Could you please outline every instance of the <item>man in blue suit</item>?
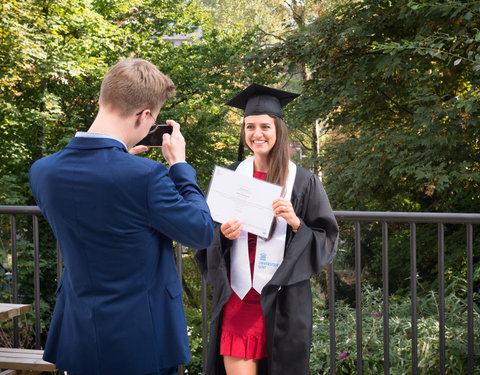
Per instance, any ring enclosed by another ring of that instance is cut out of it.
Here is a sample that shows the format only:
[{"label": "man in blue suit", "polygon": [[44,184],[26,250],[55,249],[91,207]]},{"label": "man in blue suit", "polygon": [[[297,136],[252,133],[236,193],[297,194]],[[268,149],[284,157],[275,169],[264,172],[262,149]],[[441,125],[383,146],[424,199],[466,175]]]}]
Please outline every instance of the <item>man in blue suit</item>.
[{"label": "man in blue suit", "polygon": [[98,115],[87,132],[78,132],[65,149],[35,162],[30,171],[30,183],[35,200],[54,231],[66,266],[58,290],[58,296],[44,352],[44,359],[56,364],[57,368],[75,375],[108,375],[175,374],[177,366],[190,360],[186,321],[182,300],[182,288],[175,265],[172,240],[197,249],[206,248],[213,239],[213,223],[202,192],[196,182],[195,171],[185,160],[185,142],[178,123],[171,120],[166,121],[174,130],[163,136],[162,152],[170,168],[161,163],[133,155],[144,148],[133,147],[147,135],[165,101],[176,93],[174,83],[150,63],[141,59],[124,59],[108,71],[101,86]]}]

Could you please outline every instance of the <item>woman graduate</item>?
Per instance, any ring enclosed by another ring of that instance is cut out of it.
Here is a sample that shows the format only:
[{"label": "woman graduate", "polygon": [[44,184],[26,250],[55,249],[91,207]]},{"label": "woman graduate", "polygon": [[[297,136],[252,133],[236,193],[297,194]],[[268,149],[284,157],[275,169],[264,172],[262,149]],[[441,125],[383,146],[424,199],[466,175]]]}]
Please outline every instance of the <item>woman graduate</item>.
[{"label": "woman graduate", "polygon": [[214,243],[207,249],[196,251],[195,256],[204,277],[213,287],[212,313],[206,369],[208,375],[229,374],[307,375],[309,371],[309,358],[312,330],[312,301],[310,278],[318,273],[328,264],[332,262],[337,250],[338,226],[323,187],[317,176],[290,161],[289,154],[290,144],[287,128],[282,119],[282,108],[299,95],[256,84],[252,84],[226,104],[244,110],[244,118],[241,131],[241,141],[253,152],[253,156],[227,167],[239,173],[265,180],[283,187],[283,195],[272,203],[275,218],[269,238],[262,238],[242,230],[242,223],[235,218],[216,227]]}]

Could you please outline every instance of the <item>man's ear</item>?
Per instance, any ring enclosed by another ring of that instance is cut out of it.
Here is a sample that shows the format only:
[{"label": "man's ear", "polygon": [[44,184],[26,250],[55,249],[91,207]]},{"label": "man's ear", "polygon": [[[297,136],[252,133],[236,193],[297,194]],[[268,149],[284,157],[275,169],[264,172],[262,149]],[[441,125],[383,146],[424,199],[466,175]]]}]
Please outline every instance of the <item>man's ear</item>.
[{"label": "man's ear", "polygon": [[149,115],[151,113],[150,109],[146,109],[142,111],[138,114],[135,124],[137,126],[141,126],[145,120]]}]

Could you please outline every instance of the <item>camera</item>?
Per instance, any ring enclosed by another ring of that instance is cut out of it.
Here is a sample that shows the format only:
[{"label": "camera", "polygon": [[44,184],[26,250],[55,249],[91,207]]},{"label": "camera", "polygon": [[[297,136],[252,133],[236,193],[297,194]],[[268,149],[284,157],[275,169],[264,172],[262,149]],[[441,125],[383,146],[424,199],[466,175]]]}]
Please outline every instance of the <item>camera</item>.
[{"label": "camera", "polygon": [[138,145],[142,145],[150,147],[158,147],[162,146],[163,136],[166,133],[171,134],[173,129],[171,125],[162,124],[160,125],[156,125],[152,126],[147,136],[137,143]]}]

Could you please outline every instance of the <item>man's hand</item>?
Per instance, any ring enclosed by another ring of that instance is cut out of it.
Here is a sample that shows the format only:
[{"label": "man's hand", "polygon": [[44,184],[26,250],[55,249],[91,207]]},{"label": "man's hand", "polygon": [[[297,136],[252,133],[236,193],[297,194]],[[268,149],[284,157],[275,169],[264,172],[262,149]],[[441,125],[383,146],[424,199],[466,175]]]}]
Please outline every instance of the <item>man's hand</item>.
[{"label": "man's hand", "polygon": [[186,160],[185,155],[185,140],[183,136],[180,131],[180,125],[176,122],[172,120],[167,120],[166,124],[173,127],[172,135],[167,133],[163,135],[162,153],[169,165],[171,165],[177,162],[182,162]]},{"label": "man's hand", "polygon": [[135,155],[143,152],[148,151],[148,147],[147,146],[139,145],[131,148],[128,152],[133,155]]}]

